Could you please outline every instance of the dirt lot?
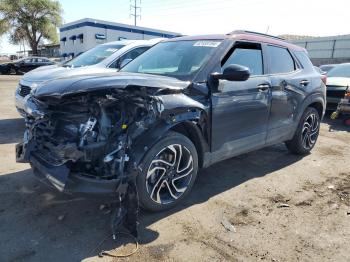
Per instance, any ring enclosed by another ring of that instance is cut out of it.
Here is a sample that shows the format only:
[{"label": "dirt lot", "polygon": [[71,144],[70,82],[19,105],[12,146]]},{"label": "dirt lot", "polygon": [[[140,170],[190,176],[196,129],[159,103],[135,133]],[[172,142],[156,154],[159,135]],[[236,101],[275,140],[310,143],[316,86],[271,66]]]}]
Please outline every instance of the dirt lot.
[{"label": "dirt lot", "polygon": [[[326,118],[322,126],[318,144],[310,155],[303,157],[291,155],[282,144],[240,156],[220,163],[200,172],[193,191],[185,203],[173,210],[159,214],[142,213],[140,219],[140,247],[137,253],[123,260],[134,261],[168,260],[173,261],[323,261],[350,261],[350,130]],[[28,164],[15,164],[14,145],[21,140],[24,124],[14,108],[14,90],[19,78],[15,76],[0,76],[0,261],[111,261],[113,258],[97,258],[98,250],[108,250],[117,245],[108,239],[99,249],[94,250],[110,231],[110,211],[108,207],[101,209],[102,202],[82,199],[53,192],[34,178]],[[123,252],[130,251],[133,247],[132,243],[121,247]],[[127,242],[127,238],[120,241]]]}]

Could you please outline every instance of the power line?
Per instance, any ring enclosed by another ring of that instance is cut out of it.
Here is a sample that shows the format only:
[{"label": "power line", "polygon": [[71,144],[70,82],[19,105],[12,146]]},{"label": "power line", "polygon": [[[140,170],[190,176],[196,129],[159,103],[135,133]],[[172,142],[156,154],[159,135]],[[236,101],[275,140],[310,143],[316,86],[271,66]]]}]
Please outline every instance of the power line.
[{"label": "power line", "polygon": [[130,17],[134,17],[134,24],[136,27],[137,23],[137,18],[139,17],[141,20],[141,6],[138,6],[137,4],[141,5],[141,0],[134,0],[134,4],[131,4],[132,2],[132,0],[130,0],[130,13]]}]

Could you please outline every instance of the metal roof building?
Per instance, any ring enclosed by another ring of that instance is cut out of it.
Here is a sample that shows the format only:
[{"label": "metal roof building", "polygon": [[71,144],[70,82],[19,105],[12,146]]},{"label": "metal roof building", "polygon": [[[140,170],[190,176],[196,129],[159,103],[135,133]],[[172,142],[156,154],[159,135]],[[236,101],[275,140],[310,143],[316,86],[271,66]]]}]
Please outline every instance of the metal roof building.
[{"label": "metal roof building", "polygon": [[117,23],[88,18],[84,18],[64,25],[60,27],[60,52],[62,57],[73,57],[99,44],[113,41],[131,39],[129,40],[160,38],[171,38],[181,35],[178,33],[148,28]]}]

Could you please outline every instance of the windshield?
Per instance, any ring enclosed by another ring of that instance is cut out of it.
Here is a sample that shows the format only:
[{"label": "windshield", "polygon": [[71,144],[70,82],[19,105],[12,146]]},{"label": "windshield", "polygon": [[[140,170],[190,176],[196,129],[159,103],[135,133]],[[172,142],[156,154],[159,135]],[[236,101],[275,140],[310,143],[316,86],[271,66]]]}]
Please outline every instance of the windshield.
[{"label": "windshield", "polygon": [[79,67],[92,65],[96,64],[100,62],[111,55],[124,46],[125,45],[99,45],[74,58],[71,60],[63,64],[63,66],[72,67]]},{"label": "windshield", "polygon": [[171,76],[183,80],[191,80],[195,74],[204,64],[209,58],[214,50],[222,42],[218,40],[202,40],[200,41],[179,41],[159,43],[141,55],[120,70],[124,72],[129,72],[153,74],[168,76]]},{"label": "windshield", "polygon": [[330,77],[350,77],[350,64],[343,64],[345,65],[340,65],[336,66],[328,72],[327,76]]}]

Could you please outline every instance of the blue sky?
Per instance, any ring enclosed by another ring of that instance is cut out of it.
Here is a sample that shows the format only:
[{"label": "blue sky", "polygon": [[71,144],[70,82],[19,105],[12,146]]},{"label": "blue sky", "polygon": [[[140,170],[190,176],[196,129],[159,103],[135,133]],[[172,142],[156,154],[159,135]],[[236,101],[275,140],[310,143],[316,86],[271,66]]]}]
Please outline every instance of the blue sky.
[{"label": "blue sky", "polygon": [[[273,34],[293,34],[323,36],[329,35],[350,34],[349,20],[350,0],[319,1],[315,0],[192,0],[141,0],[141,20],[137,21],[138,25],[148,27],[172,31],[187,34],[226,33],[238,29],[244,29],[268,33]],[[132,24],[133,20],[129,15],[130,0],[59,0],[64,11],[63,16],[65,23],[87,17],[123,23]],[[8,45],[6,37],[2,37],[0,52],[13,52],[19,48]]]}]

